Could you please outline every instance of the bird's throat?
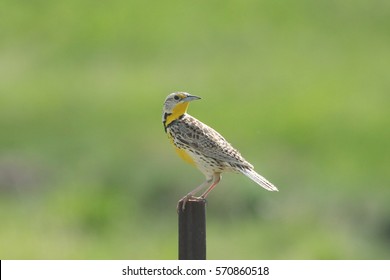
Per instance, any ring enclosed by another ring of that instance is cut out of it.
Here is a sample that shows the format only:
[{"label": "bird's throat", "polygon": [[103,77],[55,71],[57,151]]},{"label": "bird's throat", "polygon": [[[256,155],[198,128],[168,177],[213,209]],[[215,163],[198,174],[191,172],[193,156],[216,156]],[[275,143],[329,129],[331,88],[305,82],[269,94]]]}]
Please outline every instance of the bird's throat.
[{"label": "bird's throat", "polygon": [[189,102],[182,102],[184,103],[180,103],[175,106],[171,114],[167,114],[165,118],[164,123],[165,127],[166,127],[172,122],[176,120],[181,116],[186,113],[187,109],[189,105]]}]

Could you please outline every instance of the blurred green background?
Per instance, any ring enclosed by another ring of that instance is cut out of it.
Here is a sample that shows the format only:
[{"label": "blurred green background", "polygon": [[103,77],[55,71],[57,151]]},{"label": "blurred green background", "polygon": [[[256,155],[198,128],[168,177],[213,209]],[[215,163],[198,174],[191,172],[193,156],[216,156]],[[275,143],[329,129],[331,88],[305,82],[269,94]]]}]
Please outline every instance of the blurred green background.
[{"label": "blurred green background", "polygon": [[328,1],[297,0],[293,1],[144,1],[40,0],[32,1],[2,0],[0,8],[0,259],[177,259],[177,217],[175,209],[177,200],[204,180],[203,175],[176,156],[164,133],[161,121],[162,104],[167,94],[176,91],[186,91],[203,98],[191,104],[189,113],[218,130],[255,166],[256,170],[278,186],[280,193],[267,192],[241,175],[226,174],[220,184],[208,197],[207,216],[207,256],[211,259],[390,259],[390,109],[390,2],[382,0]]}]

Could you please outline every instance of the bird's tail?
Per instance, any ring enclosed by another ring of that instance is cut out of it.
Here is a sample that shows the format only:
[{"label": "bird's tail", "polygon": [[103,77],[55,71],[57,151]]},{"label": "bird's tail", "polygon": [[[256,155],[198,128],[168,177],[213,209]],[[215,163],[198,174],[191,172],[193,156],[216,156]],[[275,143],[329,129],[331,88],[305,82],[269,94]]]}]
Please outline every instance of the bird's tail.
[{"label": "bird's tail", "polygon": [[246,176],[258,184],[262,187],[269,191],[278,191],[278,190],[275,186],[262,176],[252,169],[242,168],[240,168],[239,171]]}]

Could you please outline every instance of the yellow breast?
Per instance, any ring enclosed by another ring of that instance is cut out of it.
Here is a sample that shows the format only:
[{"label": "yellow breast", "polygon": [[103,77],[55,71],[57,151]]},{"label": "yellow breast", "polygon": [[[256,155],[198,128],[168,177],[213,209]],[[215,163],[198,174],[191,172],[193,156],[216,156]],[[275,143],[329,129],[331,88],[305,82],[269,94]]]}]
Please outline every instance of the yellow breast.
[{"label": "yellow breast", "polygon": [[172,136],[168,133],[168,136],[170,141],[175,148],[176,151],[179,156],[185,161],[190,164],[195,166],[195,162],[194,160],[188,152],[184,149],[178,148],[174,143]]},{"label": "yellow breast", "polygon": [[195,163],[193,159],[190,155],[190,154],[186,152],[186,150],[175,147],[175,149],[178,155],[185,161],[190,164],[195,166]]}]

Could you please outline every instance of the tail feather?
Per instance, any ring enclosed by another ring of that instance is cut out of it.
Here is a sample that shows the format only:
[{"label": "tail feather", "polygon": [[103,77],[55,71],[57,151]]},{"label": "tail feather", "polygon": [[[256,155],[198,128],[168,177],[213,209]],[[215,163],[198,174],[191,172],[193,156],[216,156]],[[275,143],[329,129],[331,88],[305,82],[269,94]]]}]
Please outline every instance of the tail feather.
[{"label": "tail feather", "polygon": [[239,171],[246,176],[258,184],[262,187],[269,191],[278,191],[278,190],[275,186],[262,176],[252,169],[240,168]]}]

